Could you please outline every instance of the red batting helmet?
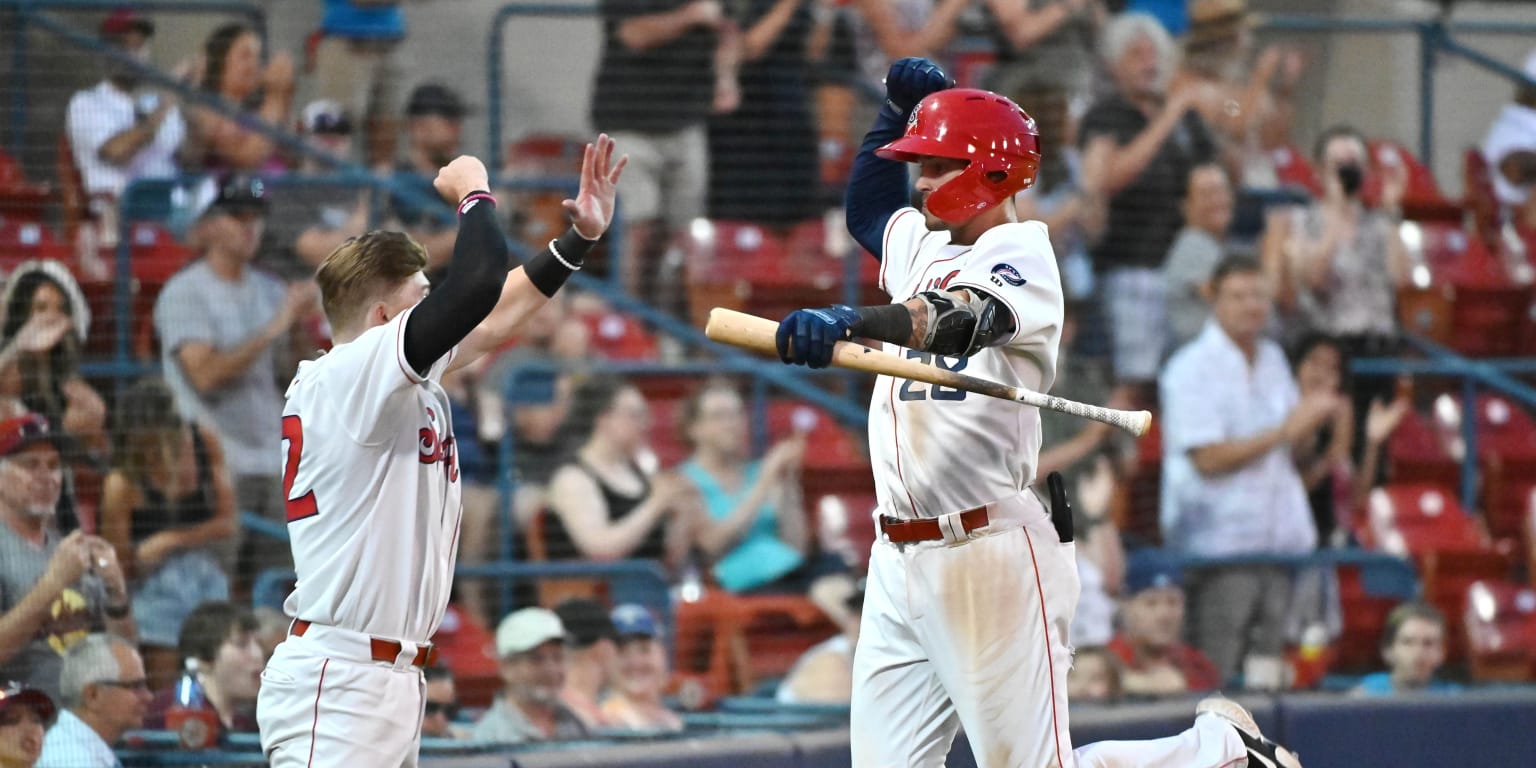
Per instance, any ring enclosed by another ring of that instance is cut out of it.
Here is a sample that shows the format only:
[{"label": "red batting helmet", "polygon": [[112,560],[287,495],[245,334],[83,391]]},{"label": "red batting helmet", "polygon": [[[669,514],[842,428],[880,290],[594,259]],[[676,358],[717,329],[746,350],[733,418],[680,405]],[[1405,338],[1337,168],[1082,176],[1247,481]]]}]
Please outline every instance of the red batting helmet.
[{"label": "red batting helmet", "polygon": [[919,162],[924,156],[968,160],[970,165],[961,174],[929,194],[926,209],[948,223],[961,223],[1000,203],[1034,183],[1040,159],[1036,122],[1011,100],[990,91],[974,89],[950,89],[930,94],[915,107],[903,137],[875,150],[878,157],[903,162]]}]

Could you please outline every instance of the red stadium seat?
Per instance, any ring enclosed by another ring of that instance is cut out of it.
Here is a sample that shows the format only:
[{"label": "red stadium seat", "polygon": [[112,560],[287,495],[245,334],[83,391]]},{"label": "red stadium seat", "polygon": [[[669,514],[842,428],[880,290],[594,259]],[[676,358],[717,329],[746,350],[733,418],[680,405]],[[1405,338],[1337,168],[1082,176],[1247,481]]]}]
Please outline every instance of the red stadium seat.
[{"label": "red stadium seat", "polygon": [[599,314],[580,315],[590,333],[591,349],[602,357],[613,360],[645,361],[658,359],[659,347],[656,338],[648,332],[640,321],[631,316],[615,311],[609,311]]},{"label": "red stadium seat", "polygon": [[797,432],[806,432],[808,443],[802,473],[808,495],[845,492],[867,492],[871,487],[871,470],[863,440],[823,411],[800,401],[776,400],[769,403],[767,409],[767,428],[769,440],[773,442],[787,438]]},{"label": "red stadium seat", "polygon": [[1521,538],[1524,511],[1529,490],[1536,481],[1536,419],[1519,406],[1500,396],[1486,395],[1478,400],[1477,427],[1477,447],[1484,481],[1483,502],[1490,533],[1497,538],[1515,542]]},{"label": "red stadium seat", "polygon": [[[1505,356],[1515,354],[1519,348],[1523,323],[1528,320],[1532,294],[1531,286],[1516,279],[1503,259],[1488,248],[1480,238],[1456,225],[1432,223],[1405,223],[1402,232],[1411,257],[1428,268],[1430,281],[1435,286],[1450,286],[1449,344],[1461,353],[1477,356]],[[1410,315],[1403,320],[1411,329],[1422,330],[1419,322]]]},{"label": "red stadium seat", "polygon": [[719,697],[748,692],[757,681],[785,674],[800,654],[840,631],[820,609],[806,597],[795,595],[733,595],[717,589],[705,591],[700,599],[677,603],[674,684],[698,704],[706,704]]},{"label": "red stadium seat", "polygon": [[1302,189],[1315,196],[1322,196],[1323,190],[1317,180],[1316,173],[1306,153],[1294,146],[1284,146],[1271,151],[1271,158],[1282,186]]},{"label": "red stadium seat", "polygon": [[1464,616],[1471,675],[1474,681],[1528,682],[1536,679],[1536,590],[1529,586],[1500,580],[1479,580],[1468,586]]},{"label": "red stadium seat", "polygon": [[1458,223],[1462,220],[1461,207],[1446,198],[1435,179],[1432,170],[1421,162],[1407,147],[1395,141],[1378,138],[1367,143],[1375,169],[1361,195],[1368,205],[1378,205],[1384,168],[1394,164],[1403,164],[1407,171],[1407,186],[1401,202],[1403,217],[1417,221],[1444,221]]},{"label": "red stadium seat", "polygon": [[0,151],[0,217],[22,221],[41,222],[47,205],[55,196],[52,187],[46,184],[33,183],[27,180],[19,163],[7,153]]},{"label": "red stadium seat", "polygon": [[68,246],[57,239],[51,229],[45,225],[34,221],[11,219],[0,219],[0,272],[8,273],[24,261],[39,259],[59,260],[67,264],[71,262],[71,251]]},{"label": "red stadium seat", "polygon": [[692,450],[684,436],[679,422],[682,409],[682,402],[674,399],[668,400],[649,400],[652,420],[652,424],[649,436],[649,444],[662,468],[671,468],[686,459]]},{"label": "red stadium seat", "polygon": [[495,655],[493,633],[470,614],[460,609],[456,603],[450,603],[437,633],[430,639],[439,649],[440,662],[448,667],[454,678],[459,700],[463,705],[471,707],[489,707],[502,686],[498,661]]},{"label": "red stadium seat", "polygon": [[1447,487],[1457,487],[1462,473],[1460,464],[1451,456],[1444,442],[1429,421],[1415,411],[1409,411],[1388,439],[1386,448],[1388,476],[1393,482],[1425,482]]},{"label": "red stadium seat", "polygon": [[1463,509],[1450,488],[1424,483],[1394,483],[1373,490],[1368,501],[1368,513],[1358,532],[1364,542],[1376,549],[1399,556],[1420,556],[1431,551],[1453,550],[1468,551],[1489,551],[1489,544],[1471,516]]}]

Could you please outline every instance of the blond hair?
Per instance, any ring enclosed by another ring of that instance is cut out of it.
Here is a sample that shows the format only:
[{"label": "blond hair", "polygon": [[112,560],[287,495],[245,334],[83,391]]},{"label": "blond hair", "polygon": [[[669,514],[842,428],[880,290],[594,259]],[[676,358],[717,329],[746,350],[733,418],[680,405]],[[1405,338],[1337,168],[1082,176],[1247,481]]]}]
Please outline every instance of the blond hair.
[{"label": "blond hair", "polygon": [[403,232],[391,231],[372,231],[349,239],[335,249],[321,264],[316,275],[324,311],[333,329],[352,329],[357,325],[367,307],[397,288],[404,281],[427,267],[427,252],[422,245]]}]

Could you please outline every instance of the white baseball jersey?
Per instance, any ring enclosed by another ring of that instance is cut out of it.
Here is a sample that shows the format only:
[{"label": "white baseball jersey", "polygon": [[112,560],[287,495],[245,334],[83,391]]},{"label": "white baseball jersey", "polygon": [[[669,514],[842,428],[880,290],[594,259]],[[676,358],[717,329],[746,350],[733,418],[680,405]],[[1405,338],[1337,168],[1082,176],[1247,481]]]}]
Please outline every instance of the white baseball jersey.
[{"label": "white baseball jersey", "polygon": [[[873,391],[869,422],[869,442],[880,513],[902,518],[931,517],[963,510],[1015,495],[1033,482],[1041,441],[1040,419],[1037,408],[888,376],[880,376]],[[890,218],[885,231],[879,286],[898,303],[927,290],[970,288],[984,292],[1005,304],[1014,316],[1016,331],[1005,343],[982,350],[968,358],[939,356],[886,343],[886,351],[966,374],[1042,392],[1048,391],[1055,378],[1064,302],[1060,276],[1045,224],[1035,221],[1004,224],[988,230],[971,246],[952,245],[948,231],[929,232],[919,211],[904,207]]]},{"label": "white baseball jersey", "polygon": [[461,518],[461,490],[448,398],[439,382],[457,350],[434,362],[424,378],[406,363],[403,346],[408,310],[314,360],[301,363],[288,391],[283,420],[285,459],[283,478],[297,586],[283,607],[289,616],[384,638],[425,643],[439,627],[449,598]]}]

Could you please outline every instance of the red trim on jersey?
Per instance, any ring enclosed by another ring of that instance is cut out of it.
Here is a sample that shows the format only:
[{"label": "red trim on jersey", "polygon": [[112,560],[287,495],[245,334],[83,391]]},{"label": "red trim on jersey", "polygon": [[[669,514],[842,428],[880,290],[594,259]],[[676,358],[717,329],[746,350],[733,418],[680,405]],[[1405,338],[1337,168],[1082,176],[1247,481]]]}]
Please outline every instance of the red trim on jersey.
[{"label": "red trim on jersey", "polygon": [[[422,383],[426,378],[415,372],[404,358],[403,341],[403,333],[408,317],[400,319],[397,329],[397,337],[395,348],[397,363],[408,380],[415,384]],[[415,309],[414,307],[406,311],[406,315]]]},{"label": "red trim on jersey", "polygon": [[888,223],[883,238],[880,260],[880,269],[878,275],[877,285],[889,295],[891,291],[886,286],[886,267],[890,260],[889,246],[890,236],[896,222],[900,218],[910,212],[917,212],[911,208],[906,208],[897,212]]},{"label": "red trim on jersey", "polygon": [[907,497],[913,515],[918,516],[915,503],[906,485],[901,468],[896,411],[894,396],[894,386],[895,380],[893,376],[888,394],[888,401],[892,415],[892,445],[895,457],[895,463],[898,479]]},{"label": "red trim on jersey", "polygon": [[1034,572],[1040,606],[1042,625],[1045,635],[1045,652],[1050,682],[1053,736],[1056,747],[1056,765],[1066,765],[1061,756],[1061,748],[1059,736],[1059,724],[1056,704],[1053,654],[1051,650],[1050,629],[1045,609],[1045,600],[1041,583],[1039,570],[1031,537],[1027,528],[1023,530],[1030,552],[1032,565]]},{"label": "red trim on jersey", "polygon": [[314,718],[312,723],[311,740],[311,747],[309,756],[306,766],[312,766],[315,746],[315,739],[318,722],[319,706],[320,696],[323,689],[323,682],[329,659],[327,658],[323,664],[318,683],[314,709]]},{"label": "red trim on jersey", "polygon": [[[1245,755],[1222,764],[1217,768],[1230,768],[1248,760],[1246,753]],[[1245,754],[1246,752],[1246,746],[1245,748]]]}]

